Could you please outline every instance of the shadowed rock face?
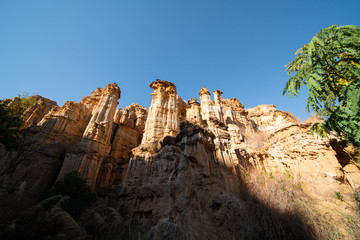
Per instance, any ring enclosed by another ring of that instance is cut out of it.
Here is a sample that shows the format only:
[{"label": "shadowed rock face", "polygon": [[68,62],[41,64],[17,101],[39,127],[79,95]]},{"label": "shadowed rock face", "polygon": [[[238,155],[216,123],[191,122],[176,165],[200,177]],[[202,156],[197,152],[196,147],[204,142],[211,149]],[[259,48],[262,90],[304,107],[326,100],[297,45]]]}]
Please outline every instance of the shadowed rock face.
[{"label": "shadowed rock face", "polygon": [[[237,206],[227,203],[229,196],[239,196],[239,178],[232,168],[228,168],[216,158],[216,150],[214,142],[215,136],[212,132],[201,127],[187,122],[181,122],[181,130],[176,138],[168,136],[163,140],[160,151],[153,155],[136,155],[130,161],[122,188],[127,190],[120,196],[125,203],[126,209],[133,209],[136,215],[148,217],[143,227],[149,229],[148,235],[163,234],[163,232],[155,232],[155,229],[164,228],[164,231],[170,231],[170,235],[176,233],[179,239],[213,239],[223,235],[228,239],[232,236],[238,236],[241,229],[236,229],[235,225],[227,229],[213,227],[223,223],[221,219],[225,213],[220,213],[219,208],[223,211],[227,208],[226,204],[235,209]],[[218,198],[218,205],[213,203]],[[222,217],[217,218],[217,214]]]},{"label": "shadowed rock face", "polygon": [[52,185],[56,178],[62,165],[66,152],[72,145],[81,140],[82,135],[90,119],[90,112],[86,106],[75,102],[65,102],[64,107],[53,107],[43,118],[38,124],[27,129],[27,139],[22,149],[15,155],[8,156],[8,163],[16,163],[15,170],[11,176],[16,184],[20,184],[22,182],[28,186],[28,191],[31,196],[35,196]]},{"label": "shadowed rock face", "polygon": [[130,215],[143,221],[142,229],[146,232],[145,236],[149,239],[161,238],[184,239],[246,239],[247,226],[243,225],[240,213],[247,211],[242,208],[247,205],[241,200],[240,169],[247,165],[263,169],[268,173],[281,172],[291,172],[292,176],[297,176],[308,184],[308,190],[318,196],[328,197],[339,189],[342,180],[346,178],[354,190],[360,186],[360,173],[357,167],[353,165],[339,145],[335,136],[330,140],[311,135],[309,129],[313,120],[309,120],[307,124],[300,124],[299,120],[290,113],[277,110],[274,105],[262,105],[246,110],[237,98],[223,99],[220,90],[213,91],[214,101],[210,93],[204,86],[199,93],[200,104],[194,97],[186,103],[177,94],[175,85],[167,81],[157,80],[149,84],[153,91],[151,105],[149,109],[133,104],[123,109],[116,109],[120,95],[120,88],[115,84],[109,84],[103,89],[97,89],[89,96],[83,98],[80,103],[67,101],[62,107],[54,106],[43,116],[37,113],[39,108],[28,109],[26,115],[31,127],[27,128],[29,134],[23,150],[17,153],[9,154],[5,162],[12,163],[9,175],[15,189],[26,184],[28,193],[37,196],[68,172],[77,170],[90,186],[97,190],[99,195],[114,196],[123,203]]}]

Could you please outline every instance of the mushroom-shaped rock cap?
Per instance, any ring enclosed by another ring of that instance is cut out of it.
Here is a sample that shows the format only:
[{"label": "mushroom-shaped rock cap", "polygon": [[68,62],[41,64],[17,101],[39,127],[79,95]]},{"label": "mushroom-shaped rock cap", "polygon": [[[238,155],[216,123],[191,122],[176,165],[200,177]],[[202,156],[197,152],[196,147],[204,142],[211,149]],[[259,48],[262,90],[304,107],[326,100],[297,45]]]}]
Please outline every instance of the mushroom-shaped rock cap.
[{"label": "mushroom-shaped rock cap", "polygon": [[223,92],[221,90],[217,90],[213,91],[214,95],[218,95],[216,94],[221,95]]},{"label": "mushroom-shaped rock cap", "polygon": [[112,84],[107,84],[103,92],[103,95],[110,95],[112,94],[115,95],[119,100],[121,92],[120,89],[116,83],[110,83]]},{"label": "mushroom-shaped rock cap", "polygon": [[200,96],[206,94],[206,95],[210,95],[210,93],[207,89],[206,87],[202,87],[199,92],[199,94]]},{"label": "mushroom-shaped rock cap", "polygon": [[200,105],[200,104],[197,100],[196,98],[192,98],[188,100],[188,105],[195,104],[196,105]]},{"label": "mushroom-shaped rock cap", "polygon": [[163,87],[167,88],[168,87],[172,87],[176,89],[176,87],[173,83],[166,81],[158,79],[155,80],[157,81],[153,81],[153,82],[149,84],[150,87],[154,89],[159,87]]}]

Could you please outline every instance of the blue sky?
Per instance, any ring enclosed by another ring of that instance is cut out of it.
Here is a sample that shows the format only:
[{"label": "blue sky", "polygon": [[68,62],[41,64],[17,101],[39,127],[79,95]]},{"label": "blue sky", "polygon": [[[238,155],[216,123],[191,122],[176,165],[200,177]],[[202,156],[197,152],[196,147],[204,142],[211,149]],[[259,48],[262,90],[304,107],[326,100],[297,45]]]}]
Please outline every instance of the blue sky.
[{"label": "blue sky", "polygon": [[173,82],[177,87],[178,94],[185,100],[195,97],[199,99],[198,94],[201,87],[205,86],[211,91],[218,89],[223,91],[223,98],[237,98],[248,108],[263,104],[275,104],[278,109],[291,112],[304,121],[308,116],[305,106],[306,98],[306,87],[298,97],[291,99],[287,96],[282,96],[282,91],[288,78],[284,65],[293,59],[295,51],[310,40],[319,30],[333,24],[360,26],[360,0],[326,1],[313,0],[309,1],[287,1],[183,0],[46,0],[40,1],[1,0],[0,7],[0,99],[14,97],[19,93],[38,94],[56,101],[61,106],[66,100],[79,101],[98,87],[104,88],[107,83],[117,83],[122,91],[119,107],[124,107],[134,102],[146,107],[150,107],[152,90],[148,85],[157,78]]}]

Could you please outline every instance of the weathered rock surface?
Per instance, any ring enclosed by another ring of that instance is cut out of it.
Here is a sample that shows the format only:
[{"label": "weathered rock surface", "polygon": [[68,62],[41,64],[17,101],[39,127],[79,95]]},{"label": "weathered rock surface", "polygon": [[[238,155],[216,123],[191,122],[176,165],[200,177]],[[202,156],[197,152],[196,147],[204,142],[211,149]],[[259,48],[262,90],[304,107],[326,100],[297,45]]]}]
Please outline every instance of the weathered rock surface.
[{"label": "weathered rock surface", "polygon": [[[336,152],[331,148],[329,139],[323,138],[316,135],[312,135],[309,130],[309,126],[292,125],[278,131],[271,135],[264,145],[264,151],[269,155],[263,162],[265,168],[268,172],[287,171],[295,176],[300,178],[310,186],[312,191],[320,195],[324,195],[331,196],[337,190],[339,185],[344,177],[341,166],[336,157]],[[323,186],[319,189],[319,185]]]},{"label": "weathered rock surface", "polygon": [[92,94],[81,99],[81,103],[85,105],[91,110],[95,108],[98,104],[103,93],[103,89],[99,88],[96,89],[96,90],[91,93]]},{"label": "weathered rock surface", "polygon": [[58,106],[55,101],[49,100],[51,99],[44,98],[38,95],[36,95],[29,98],[34,99],[35,103],[35,104],[30,107],[24,112],[22,116],[25,122],[24,124],[24,128],[31,127],[29,126],[35,125],[40,122],[43,118],[53,107]]},{"label": "weathered rock surface", "polygon": [[[184,122],[181,125],[181,131],[176,138],[168,136],[163,141],[161,150],[152,156],[136,156],[130,161],[122,188],[126,190],[121,195],[127,209],[132,209],[135,216],[147,219],[142,228],[150,230],[146,235],[151,239],[162,234],[169,236],[176,234],[178,239],[215,239],[219,236],[223,236],[228,239],[239,234],[240,229],[237,229],[235,224],[229,223],[229,228],[220,229],[213,226],[224,224],[222,213],[218,213],[220,208],[224,210],[228,207],[235,207],[219,200],[215,203],[216,199],[232,195],[238,196],[238,176],[225,166],[221,165],[216,157],[216,151],[214,143],[214,134],[198,125]],[[161,232],[156,232],[155,229],[161,229]],[[189,219],[196,219],[194,222]],[[228,219],[231,221],[236,219]]]},{"label": "weathered rock surface", "polygon": [[150,87],[154,89],[154,93],[152,93],[153,98],[152,101],[145,127],[145,129],[142,141],[143,144],[152,142],[160,140],[166,136],[176,136],[179,131],[180,121],[180,113],[178,101],[178,97],[176,92],[176,88],[174,84],[166,81],[156,80],[150,84]]},{"label": "weathered rock surface", "polygon": [[74,145],[70,151],[66,155],[59,177],[60,178],[66,173],[75,170],[79,171],[81,176],[86,179],[88,184],[94,187],[96,182],[101,165],[103,161],[108,155],[111,149],[111,137],[113,122],[113,118],[115,114],[116,107],[118,104],[117,100],[120,98],[120,88],[115,84],[108,84],[103,91],[100,99],[96,107],[93,109],[91,118],[87,126],[80,142]]},{"label": "weathered rock surface", "polygon": [[51,186],[57,177],[65,155],[68,148],[81,139],[83,133],[90,118],[91,112],[84,106],[75,102],[66,102],[63,107],[59,107],[55,106],[37,125],[27,129],[28,139],[23,149],[15,156],[11,155],[7,157],[11,168],[15,169],[11,174],[11,178],[13,179],[15,188],[25,183],[28,187],[28,191],[30,195],[36,195]]},{"label": "weathered rock surface", "polygon": [[188,102],[186,108],[186,120],[194,124],[199,124],[200,126],[203,122],[201,112],[200,103],[197,102],[197,99],[193,98],[191,98]]},{"label": "weathered rock surface", "polygon": [[298,119],[289,112],[283,112],[276,109],[275,105],[260,105],[254,108],[248,109],[247,108],[248,116],[251,120],[252,120],[257,124],[260,131],[271,131],[273,132],[293,124],[299,124],[301,123],[299,119]]},{"label": "weathered rock surface", "polygon": [[[236,98],[223,99],[221,90],[213,91],[214,101],[210,93],[204,86],[199,93],[200,103],[193,97],[186,103],[178,96],[175,85],[167,81],[157,80],[149,85],[153,90],[151,105],[149,109],[133,104],[123,109],[116,109],[120,95],[120,88],[115,84],[109,84],[103,89],[97,89],[89,96],[83,98],[80,103],[67,102],[61,107],[41,98],[42,103],[26,111],[28,138],[23,150],[16,153],[8,154],[6,162],[11,165],[11,171],[8,175],[13,189],[25,188],[30,193],[37,196],[68,172],[77,170],[90,186],[97,190],[100,196],[114,197],[125,207],[132,219],[141,219],[141,230],[145,239],[244,239],[251,238],[251,221],[256,221],[256,217],[248,215],[246,208],[248,203],[242,199],[240,171],[249,165],[264,170],[267,174],[286,173],[291,178],[295,178],[304,183],[304,190],[319,198],[324,197],[331,198],[339,189],[354,190],[360,188],[360,171],[335,137],[328,139],[312,135],[309,129],[312,124],[321,120],[314,117],[302,123],[290,113],[277,110],[274,105],[261,105],[247,110]],[[249,219],[243,221],[245,214]]]},{"label": "weathered rock surface", "polygon": [[117,109],[114,118],[114,124],[112,132],[111,149],[110,153],[103,163],[99,174],[98,183],[99,186],[119,184],[123,181],[129,160],[132,156],[132,150],[140,144],[142,137],[148,112],[148,108],[144,108],[137,104],[133,104],[123,109]]},{"label": "weathered rock surface", "polygon": [[31,96],[24,98],[18,96],[11,99],[6,99],[0,100],[3,102],[15,112],[19,111],[22,112],[22,118],[24,122],[22,128],[27,128],[31,126],[35,125],[40,122],[45,115],[53,108],[51,107],[58,106],[56,102],[38,95],[33,95],[35,96]]},{"label": "weathered rock surface", "polygon": [[345,179],[349,182],[350,186],[356,191],[359,191],[360,189],[360,171],[357,165],[355,164],[347,164],[343,169],[345,175]]}]

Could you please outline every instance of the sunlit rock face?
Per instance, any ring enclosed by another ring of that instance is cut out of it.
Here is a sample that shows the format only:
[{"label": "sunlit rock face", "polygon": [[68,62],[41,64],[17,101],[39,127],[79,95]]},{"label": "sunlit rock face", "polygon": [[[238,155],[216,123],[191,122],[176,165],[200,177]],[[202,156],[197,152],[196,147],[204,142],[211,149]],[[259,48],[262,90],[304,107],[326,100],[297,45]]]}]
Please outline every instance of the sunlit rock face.
[{"label": "sunlit rock face", "polygon": [[87,106],[89,110],[91,110],[92,111],[98,104],[103,93],[103,89],[99,88],[96,89],[96,90],[91,93],[91,95],[83,97],[80,102],[82,104]]},{"label": "sunlit rock face", "polygon": [[120,97],[120,88],[115,84],[108,84],[103,91],[100,99],[96,106],[92,111],[90,120],[83,134],[81,141],[73,146],[66,155],[59,177],[60,178],[66,173],[75,170],[79,171],[81,176],[86,179],[88,184],[94,187],[102,163],[109,154],[111,149],[111,139],[113,123],[116,107],[118,104],[118,100]]},{"label": "sunlit rock face", "polygon": [[160,80],[156,80],[150,84],[150,87],[154,89],[154,91],[152,94],[152,102],[150,107],[143,137],[142,142],[144,144],[160,140],[166,136],[175,136],[179,133],[180,119],[180,115],[178,103],[178,97],[176,92],[176,88],[174,84],[169,82]]},{"label": "sunlit rock face", "polygon": [[247,108],[248,116],[248,117],[252,120],[257,124],[260,131],[268,131],[273,132],[280,129],[288,126],[294,124],[299,124],[301,123],[299,119],[298,119],[290,113],[277,110],[275,106],[276,105],[260,105],[254,108],[248,109]]},{"label": "sunlit rock face", "polygon": [[25,122],[24,124],[24,128],[25,128],[38,124],[43,118],[53,107],[57,106],[56,102],[46,98],[44,98],[38,95],[34,95],[36,96],[31,96],[31,99],[35,99],[35,104],[30,107],[24,112],[22,116]]},{"label": "sunlit rock face", "polygon": [[156,80],[149,85],[154,90],[150,109],[133,104],[123,109],[116,108],[120,97],[120,88],[115,84],[109,84],[103,89],[98,88],[79,102],[66,102],[61,108],[44,99],[45,108],[37,107],[28,109],[25,114],[31,127],[26,128],[28,135],[23,151],[9,155],[2,165],[10,161],[15,165],[7,178],[16,183],[14,188],[26,187],[28,193],[36,196],[62,178],[66,173],[76,170],[99,195],[105,197],[113,197],[123,204],[131,217],[142,220],[141,230],[148,239],[165,236],[175,239],[246,239],[248,226],[243,225],[242,217],[246,212],[246,204],[241,198],[240,172],[247,166],[252,166],[262,170],[267,174],[288,173],[306,183],[304,190],[321,197],[331,197],[335,191],[344,186],[344,179],[350,184],[345,186],[354,190],[360,187],[360,172],[356,165],[351,164],[350,157],[338,143],[338,139],[334,136],[329,139],[319,137],[311,134],[309,129],[312,123],[322,121],[314,117],[302,123],[290,113],[277,110],[274,105],[261,105],[247,110],[237,98],[223,99],[221,90],[212,91],[213,97],[205,87],[200,89],[198,101],[194,97],[185,103],[178,94],[175,85],[169,81]]},{"label": "sunlit rock face", "polygon": [[105,158],[105,160],[102,164],[97,183],[98,186],[103,186],[119,184],[123,181],[129,161],[132,156],[132,150],[140,144],[145,126],[146,118],[147,120],[148,109],[137,104],[133,104],[123,109],[117,109],[114,116],[114,124],[112,132],[111,149],[109,156]]},{"label": "sunlit rock face", "polygon": [[190,123],[197,124],[201,125],[203,123],[202,121],[202,117],[200,103],[197,102],[197,99],[193,98],[192,98],[187,102],[186,111],[186,120],[190,122]]},{"label": "sunlit rock face", "polygon": [[264,145],[264,150],[268,156],[264,159],[263,163],[266,170],[273,173],[280,171],[287,171],[294,175],[294,177],[299,177],[303,181],[307,183],[312,192],[322,195],[327,195],[329,196],[335,192],[344,176],[341,166],[336,156],[336,152],[331,148],[329,139],[313,135],[309,132],[309,126],[299,125],[292,125],[281,129],[271,135]]},{"label": "sunlit rock face", "polygon": [[35,95],[24,98],[18,96],[11,99],[6,99],[0,100],[4,103],[9,107],[15,111],[17,111],[24,107],[24,105],[31,105],[26,109],[22,113],[23,124],[22,129],[27,128],[35,125],[39,123],[43,118],[53,107],[57,106],[56,102],[38,95]]}]

